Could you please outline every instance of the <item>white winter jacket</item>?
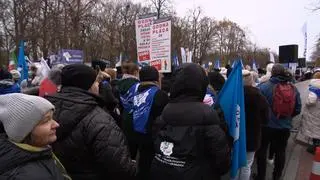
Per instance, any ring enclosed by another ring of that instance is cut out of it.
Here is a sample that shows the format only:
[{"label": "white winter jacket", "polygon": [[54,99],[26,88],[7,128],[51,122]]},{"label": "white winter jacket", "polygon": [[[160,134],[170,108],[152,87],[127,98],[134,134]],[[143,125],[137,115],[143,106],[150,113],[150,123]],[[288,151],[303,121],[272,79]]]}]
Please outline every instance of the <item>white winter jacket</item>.
[{"label": "white winter jacket", "polygon": [[[309,91],[309,93],[306,100],[306,105],[304,108],[302,115],[302,128],[301,130],[302,134],[306,136],[311,138],[320,139],[320,100],[318,96],[313,92]],[[316,88],[320,88],[320,79],[313,79],[310,81],[310,85]]]},{"label": "white winter jacket", "polygon": [[271,77],[271,72],[274,65],[275,64],[271,63],[267,65],[266,72],[267,70],[266,75],[262,76],[259,80],[259,83],[263,83],[268,81]]}]

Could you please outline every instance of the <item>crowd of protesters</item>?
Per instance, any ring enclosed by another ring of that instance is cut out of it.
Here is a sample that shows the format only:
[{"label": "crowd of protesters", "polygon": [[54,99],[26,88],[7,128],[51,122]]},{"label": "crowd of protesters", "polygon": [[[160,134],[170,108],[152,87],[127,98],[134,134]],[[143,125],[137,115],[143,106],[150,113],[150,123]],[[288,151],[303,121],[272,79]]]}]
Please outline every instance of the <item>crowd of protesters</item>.
[{"label": "crowd of protesters", "polygon": [[[198,64],[187,63],[177,67],[172,74],[160,74],[156,68],[149,66],[140,67],[131,61],[122,64],[121,71],[102,67],[96,69],[82,64],[60,65],[52,68],[47,77],[39,78],[36,66],[30,67],[29,78],[21,82],[19,71],[15,70],[9,72],[4,69],[0,70],[0,179],[74,179],[78,180],[105,179],[150,180],[176,179],[191,180],[218,180],[230,170],[233,139],[229,136],[228,129],[223,114],[216,101],[226,79],[218,70],[208,72]],[[251,176],[258,180],[266,180],[266,163],[269,156],[274,162],[273,180],[281,179],[286,157],[285,151],[292,126],[292,118],[301,113],[301,101],[299,92],[293,83],[293,76],[281,64],[267,64],[267,74],[259,78],[257,73],[246,67],[242,72],[244,91],[246,121],[247,165],[240,169],[236,179],[249,180]],[[310,94],[303,114],[307,119],[304,123],[304,131],[314,142],[311,150],[320,145],[319,103],[320,93],[319,72],[315,72],[310,84]],[[282,94],[287,100],[288,108],[282,108],[279,99]],[[251,168],[255,160],[257,164],[257,174],[253,174]],[[227,77],[233,69],[229,65]]]}]

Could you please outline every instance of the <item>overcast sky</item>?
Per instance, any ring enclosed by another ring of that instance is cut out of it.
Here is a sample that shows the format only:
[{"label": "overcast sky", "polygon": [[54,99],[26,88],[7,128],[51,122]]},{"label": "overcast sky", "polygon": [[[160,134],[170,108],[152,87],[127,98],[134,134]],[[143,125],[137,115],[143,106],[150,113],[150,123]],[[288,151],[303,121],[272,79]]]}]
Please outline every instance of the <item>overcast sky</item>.
[{"label": "overcast sky", "polygon": [[[179,16],[183,16],[187,14],[188,10],[200,6],[203,10],[204,15],[216,18],[218,20],[222,20],[223,18],[227,18],[239,24],[243,28],[247,29],[249,32],[249,38],[260,46],[269,48],[273,51],[278,52],[278,45],[295,44],[299,44],[299,56],[303,56],[304,42],[304,37],[302,33],[302,27],[305,21],[308,23],[308,57],[309,57],[314,46],[316,40],[320,33],[320,11],[314,13],[311,9],[317,0],[172,0],[175,8]],[[136,0],[134,1],[147,2],[143,0]]]}]

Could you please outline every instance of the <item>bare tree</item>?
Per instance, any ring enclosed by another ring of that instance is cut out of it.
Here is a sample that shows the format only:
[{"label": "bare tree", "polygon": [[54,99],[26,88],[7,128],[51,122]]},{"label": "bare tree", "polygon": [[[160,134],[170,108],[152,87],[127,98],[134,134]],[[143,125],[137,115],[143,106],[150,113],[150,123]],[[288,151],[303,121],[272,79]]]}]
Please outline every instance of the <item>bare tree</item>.
[{"label": "bare tree", "polygon": [[208,53],[212,52],[215,46],[215,43],[213,37],[215,34],[216,26],[216,22],[214,19],[207,17],[205,17],[201,19],[199,23],[200,24],[199,31],[199,47],[198,45],[199,51],[199,60],[202,65],[202,62],[207,59],[208,55]]},{"label": "bare tree", "polygon": [[253,56],[257,59],[263,59],[264,52],[263,48],[256,47],[255,50],[246,38],[246,32],[237,24],[229,20],[217,21],[210,17],[205,17],[200,7],[191,10],[187,16],[183,17],[178,17],[171,9],[172,0],[146,0],[151,3],[149,7],[141,3],[134,3],[130,0],[30,0],[26,1],[18,0],[0,0],[0,58],[5,58],[7,64],[10,52],[17,48],[18,42],[25,39],[27,43],[26,50],[26,54],[36,60],[41,57],[46,57],[52,54],[56,54],[58,50],[63,48],[80,49],[84,51],[86,61],[90,61],[94,59],[103,59],[110,60],[113,64],[121,52],[126,54],[129,59],[136,59],[135,21],[139,15],[147,14],[154,10],[157,12],[158,18],[164,16],[171,16],[172,22],[172,51],[179,53],[180,47],[186,47],[193,50],[193,62],[202,62],[214,58],[231,59],[237,57],[241,54],[249,58]]},{"label": "bare tree", "polygon": [[167,10],[167,7],[168,9],[171,3],[171,0],[150,0],[152,5],[155,9],[157,13],[157,18],[159,19],[161,15],[165,14],[165,12],[163,11]]},{"label": "bare tree", "polygon": [[229,20],[218,21],[216,28],[216,34],[215,38],[220,56],[223,59],[228,60],[231,58],[239,57],[244,52],[246,45],[248,41],[246,38],[246,35],[243,29],[242,29],[235,23]]}]

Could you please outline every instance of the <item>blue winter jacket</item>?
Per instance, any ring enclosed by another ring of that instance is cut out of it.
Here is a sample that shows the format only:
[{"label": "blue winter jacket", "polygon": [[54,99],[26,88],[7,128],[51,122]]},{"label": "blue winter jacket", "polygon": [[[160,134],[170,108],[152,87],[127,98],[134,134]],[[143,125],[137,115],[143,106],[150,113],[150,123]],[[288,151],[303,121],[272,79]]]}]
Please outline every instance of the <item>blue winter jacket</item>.
[{"label": "blue winter jacket", "polygon": [[267,126],[271,128],[282,129],[291,129],[292,127],[292,118],[297,115],[300,114],[301,110],[301,100],[299,91],[295,87],[296,94],[296,98],[295,111],[292,117],[287,118],[283,119],[278,119],[274,114],[272,110],[273,99],[273,90],[276,84],[287,81],[285,78],[277,77],[273,77],[268,81],[259,85],[258,87],[266,98],[269,104],[269,108],[271,109],[269,112],[271,113],[269,122]]},{"label": "blue winter jacket", "polygon": [[2,95],[12,93],[20,93],[21,89],[20,91],[20,85],[19,87],[18,83],[14,83],[13,81],[9,79],[4,79],[6,80],[1,80],[0,83],[0,95]]}]

